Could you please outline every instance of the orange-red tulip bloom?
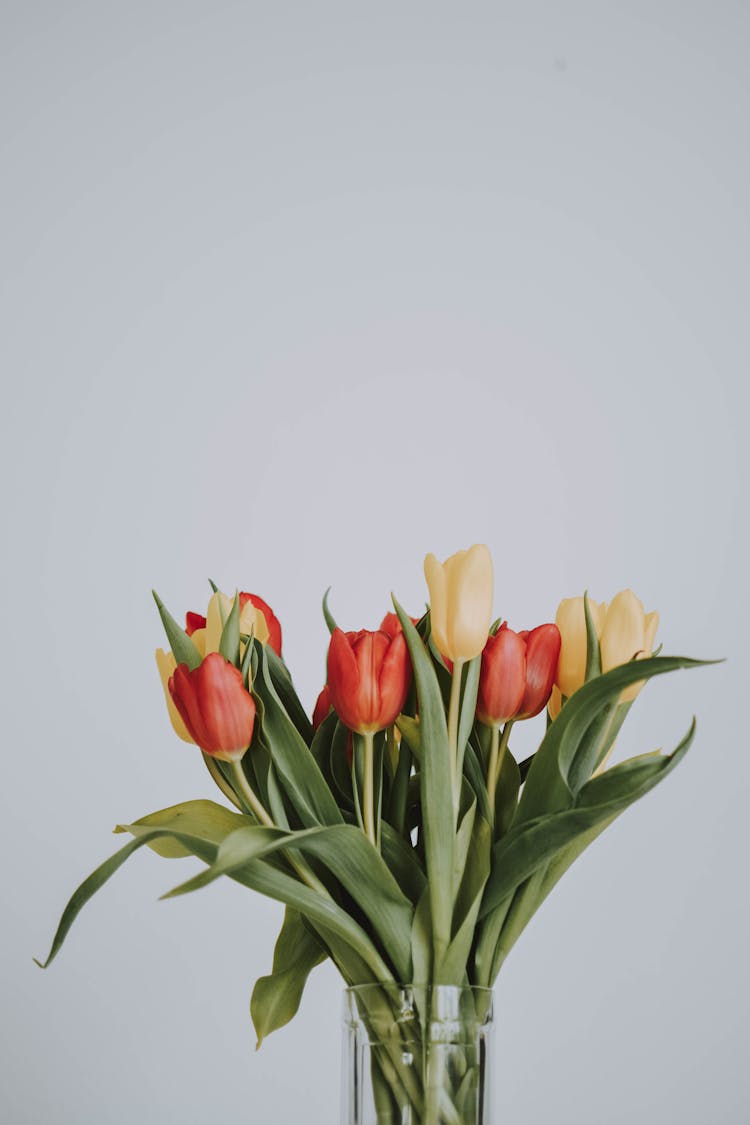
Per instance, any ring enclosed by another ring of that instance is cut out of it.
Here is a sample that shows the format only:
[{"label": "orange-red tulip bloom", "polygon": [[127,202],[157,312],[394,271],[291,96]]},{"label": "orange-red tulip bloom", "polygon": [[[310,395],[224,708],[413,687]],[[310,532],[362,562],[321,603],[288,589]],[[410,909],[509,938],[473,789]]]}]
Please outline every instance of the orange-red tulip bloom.
[{"label": "orange-red tulip bloom", "polygon": [[255,701],[245,688],[241,672],[219,653],[211,653],[192,672],[185,663],[178,665],[169,680],[170,695],[192,739],[207,754],[225,761],[240,761],[252,740],[256,710]]},{"label": "orange-red tulip bloom", "polygon": [[405,638],[401,632],[392,637],[383,631],[344,632],[337,628],[332,634],[328,655],[328,684],[331,701],[340,719],[351,729],[360,733],[379,731],[393,724],[403,708],[411,678],[411,670]]},{"label": "orange-red tulip bloom", "polygon": [[552,690],[560,651],[560,632],[554,624],[544,624],[530,631],[514,632],[504,623],[495,635],[489,638],[482,655],[477,705],[477,715],[487,725],[497,726],[508,721],[531,717],[539,713],[547,703]]},{"label": "orange-red tulip bloom", "polygon": [[[389,612],[384,617],[379,627],[380,631],[385,632],[388,636],[393,637],[397,634],[403,632],[401,622],[398,616],[395,612]],[[419,618],[410,617],[410,619],[415,626],[419,623]]]},{"label": "orange-red tulip bloom", "polygon": [[330,696],[330,690],[327,683],[321,691],[316,702],[312,718],[313,729],[316,730],[320,727],[329,714],[332,708]]}]

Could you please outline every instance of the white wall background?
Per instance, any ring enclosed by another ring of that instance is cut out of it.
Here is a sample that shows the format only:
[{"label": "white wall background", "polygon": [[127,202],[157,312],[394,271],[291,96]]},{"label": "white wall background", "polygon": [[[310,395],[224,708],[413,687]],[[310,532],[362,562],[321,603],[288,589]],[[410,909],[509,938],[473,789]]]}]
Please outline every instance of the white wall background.
[{"label": "white wall background", "polygon": [[748,145],[750,5],[733,0],[452,4],[4,2],[0,6],[0,255],[4,608],[2,1026],[0,1104],[8,1125],[233,1121],[330,1123],[338,1117],[339,982],[327,967],[313,977],[298,1020],[255,1055],[247,1005],[253,978],[267,970],[281,909],[228,883],[167,904],[155,900],[189,869],[141,852],[83,913],[53,969],[37,971],[68,892],[116,845],[110,828],[166,804],[213,793],[201,761],[170,733],[152,659],[161,634],[149,591],[155,585],[176,613],[203,606],[207,577],[263,593],[284,621],[286,655],[311,705],[323,677],[325,636],[318,600],[330,582],[336,615],[350,627],[377,623],[394,588],[408,607],[422,604],[421,557],[486,540],[496,554],[497,608],[520,628],[552,617],[558,598],[588,589],[601,600],[628,584],[661,613],[665,651],[730,658],[728,664],[653,684],[634,708],[621,753],[675,744],[697,711],[698,742],[680,771],[597,842],[546,903],[506,967],[498,990],[498,1122],[737,1124],[748,1120],[747,689],[747,412],[750,159]]}]

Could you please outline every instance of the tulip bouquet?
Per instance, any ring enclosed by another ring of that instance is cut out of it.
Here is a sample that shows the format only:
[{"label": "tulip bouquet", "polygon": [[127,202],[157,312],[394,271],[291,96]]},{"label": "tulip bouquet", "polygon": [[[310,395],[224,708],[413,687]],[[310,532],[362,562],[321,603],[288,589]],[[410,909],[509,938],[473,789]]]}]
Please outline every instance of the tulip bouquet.
[{"label": "tulip bouquet", "polygon": [[[562,601],[555,621],[520,633],[492,617],[493,573],[488,548],[476,545],[440,563],[432,554],[424,561],[430,606],[420,618],[410,617],[397,602],[376,631],[342,632],[323,602],[330,637],[326,682],[310,720],[297,695],[282,655],[282,628],[269,606],[254,594],[227,596],[214,587],[205,617],[188,612],[184,630],[155,598],[170,647],[155,654],[176,735],[200,752],[225,801],[192,800],[116,828],[132,838],[77,888],[63,914],[46,965],[54,958],[80,908],[132,853],[145,845],[166,858],[196,856],[204,867],[165,896],[186,894],[224,876],[284,903],[286,910],[270,973],[256,981],[250,1007],[259,1042],[295,1015],[307,977],[316,964],[330,957],[349,986],[365,986],[364,1015],[373,1027],[397,1023],[392,988],[457,986],[476,998],[491,987],[519,934],[572,862],[622,811],[662,780],[683,757],[693,736],[694,723],[673,754],[647,753],[610,767],[609,759],[617,734],[639,690],[650,678],[701,662],[653,653],[657,614],[646,614],[632,591],[622,591],[607,606],[583,597]],[[380,1033],[371,1040],[379,1119],[435,1124],[466,1122],[479,1078],[480,1062],[468,1046],[449,1072],[428,1049],[430,1012],[414,1016],[426,1046],[420,1069]],[[546,727],[537,752],[521,763],[511,753],[512,730],[546,710]]]}]

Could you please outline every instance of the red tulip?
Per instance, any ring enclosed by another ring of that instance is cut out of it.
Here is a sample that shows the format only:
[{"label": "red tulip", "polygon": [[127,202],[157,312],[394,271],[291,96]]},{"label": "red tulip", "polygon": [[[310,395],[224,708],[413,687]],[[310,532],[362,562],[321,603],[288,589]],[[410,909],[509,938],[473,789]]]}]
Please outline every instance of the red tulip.
[{"label": "red tulip", "polygon": [[482,654],[477,706],[477,715],[486,725],[497,726],[511,720],[533,717],[543,709],[550,696],[556,672],[561,643],[559,631],[555,625],[545,624],[531,631],[516,633],[503,624],[495,635],[489,637]]},{"label": "red tulip", "polygon": [[192,636],[193,633],[200,629],[205,629],[207,622],[206,617],[197,613],[190,611],[188,611],[186,615],[186,628],[185,630],[188,636]]},{"label": "red tulip", "polygon": [[169,692],[191,737],[207,754],[225,761],[240,761],[252,740],[256,710],[255,701],[245,688],[241,671],[218,653],[211,653],[192,672],[185,663],[178,665],[169,680]]},{"label": "red tulip", "polygon": [[282,632],[280,622],[269,605],[259,596],[249,593],[241,592],[239,596],[240,602],[240,611],[249,602],[262,613],[266,621],[269,633],[268,643],[277,655],[281,657],[282,639]]},{"label": "red tulip", "polygon": [[523,631],[518,635],[526,642],[526,686],[518,718],[526,718],[535,716],[548,704],[556,674],[561,645],[561,637],[558,627],[554,624],[543,624],[530,631]]},{"label": "red tulip", "polygon": [[[399,633],[403,632],[402,626],[398,615],[394,612],[390,612],[385,615],[379,627],[380,631],[384,632],[390,637],[394,637]],[[415,626],[419,623],[419,618],[410,617],[410,619]]]},{"label": "red tulip", "polygon": [[[240,612],[248,602],[263,614],[269,633],[268,644],[281,657],[282,634],[280,622],[269,605],[260,597],[251,593],[239,592]],[[186,632],[188,636],[201,629],[205,629],[207,624],[206,616],[190,611],[186,615]]]},{"label": "red tulip", "polygon": [[316,730],[320,727],[329,714],[332,708],[330,696],[330,690],[327,683],[321,691],[316,702],[312,718],[313,729]]},{"label": "red tulip", "polygon": [[351,729],[360,733],[368,733],[384,729],[394,723],[403,708],[411,678],[411,671],[405,638],[401,632],[392,637],[382,630],[373,631],[344,632],[337,628],[332,634],[328,655],[328,683],[331,701],[341,720]]}]

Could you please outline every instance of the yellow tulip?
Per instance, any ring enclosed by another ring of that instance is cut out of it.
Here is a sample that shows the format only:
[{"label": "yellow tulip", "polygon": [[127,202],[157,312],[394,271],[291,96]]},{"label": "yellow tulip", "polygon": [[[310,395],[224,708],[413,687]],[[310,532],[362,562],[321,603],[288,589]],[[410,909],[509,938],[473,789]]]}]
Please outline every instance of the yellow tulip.
[{"label": "yellow tulip", "polygon": [[[205,631],[197,630],[191,637],[201,650],[203,656],[219,651],[223,623],[231,611],[234,599],[217,590],[212,596],[208,605]],[[264,615],[249,601],[241,608],[240,619],[240,632],[248,635],[252,633],[260,643],[265,644],[269,638],[269,628]],[[204,634],[202,638],[197,639],[198,632]]]},{"label": "yellow tulip", "polygon": [[474,545],[469,550],[457,552],[441,564],[432,553],[425,558],[424,569],[430,596],[431,624],[433,638],[441,655],[455,662],[471,660],[481,653],[487,640],[492,617],[493,583],[493,571],[490,553],[486,545]]},{"label": "yellow tulip", "polygon": [[[599,636],[601,649],[602,671],[606,672],[633,659],[642,659],[651,656],[659,618],[656,612],[645,614],[642,603],[632,591],[628,589],[617,594],[610,604]],[[643,685],[643,681],[624,689],[619,702],[629,702],[634,699]]]},{"label": "yellow tulip", "polygon": [[[606,672],[635,658],[640,659],[651,655],[658,623],[658,613],[645,613],[641,602],[631,590],[624,590],[617,594],[609,605],[588,600],[600,644],[602,672]],[[561,634],[562,642],[555,689],[550,700],[549,710],[553,718],[560,712],[561,696],[570,697],[585,681],[587,647],[584,602],[582,597],[563,599],[558,608],[556,622]],[[642,686],[642,682],[625,689],[620,697],[620,702],[631,702]]]},{"label": "yellow tulip", "polygon": [[[555,620],[561,635],[561,647],[556,682],[561,694],[567,697],[583,685],[585,680],[587,653],[586,623],[583,597],[576,597],[561,600]],[[605,603],[597,603],[589,599],[589,604],[598,636],[600,635],[604,623],[607,607]]]},{"label": "yellow tulip", "polygon": [[193,740],[189,734],[183,720],[178,711],[172,699],[168,686],[169,680],[176,668],[176,661],[172,652],[161,649],[157,649],[155,654],[157,666],[165,697],[170,720],[177,735],[183,740],[192,744]]}]

